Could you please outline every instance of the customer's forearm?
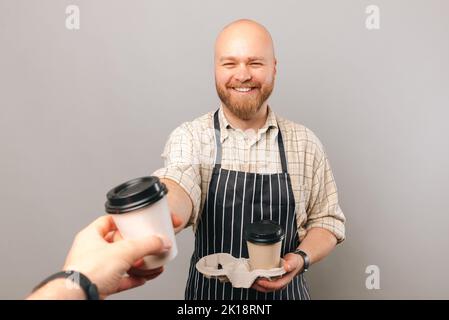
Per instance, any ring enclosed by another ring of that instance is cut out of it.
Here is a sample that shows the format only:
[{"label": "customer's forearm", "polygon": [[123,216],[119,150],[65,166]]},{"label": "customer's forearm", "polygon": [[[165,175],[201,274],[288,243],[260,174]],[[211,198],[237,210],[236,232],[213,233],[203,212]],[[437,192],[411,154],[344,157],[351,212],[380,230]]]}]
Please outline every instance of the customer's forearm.
[{"label": "customer's forearm", "polygon": [[171,213],[175,214],[182,220],[182,224],[175,229],[176,234],[183,229],[189,221],[192,213],[193,205],[191,200],[189,196],[179,184],[174,181],[170,179],[162,178],[161,181],[167,186],[168,190],[167,199],[168,197],[168,202]]},{"label": "customer's forearm", "polygon": [[337,243],[336,237],[329,231],[323,228],[311,228],[308,232],[304,239],[301,242],[298,248],[302,250],[307,253],[310,259],[310,264],[316,263],[328,255],[335,247]]}]

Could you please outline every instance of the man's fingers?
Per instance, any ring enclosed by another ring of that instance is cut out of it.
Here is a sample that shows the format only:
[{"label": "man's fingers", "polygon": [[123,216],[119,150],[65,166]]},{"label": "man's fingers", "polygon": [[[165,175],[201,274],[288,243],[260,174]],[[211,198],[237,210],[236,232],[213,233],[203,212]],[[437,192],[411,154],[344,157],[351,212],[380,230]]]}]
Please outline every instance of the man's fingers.
[{"label": "man's fingers", "polygon": [[144,262],[144,260],[142,259],[140,259],[135,262],[134,263],[132,266],[134,268],[139,268],[143,266]]},{"label": "man's fingers", "polygon": [[125,239],[116,243],[122,250],[129,259],[130,264],[132,264],[136,261],[148,255],[159,255],[166,252],[170,249],[172,244],[170,240],[164,237],[154,236],[147,236],[147,237],[136,239]]},{"label": "man's fingers", "polygon": [[123,237],[121,235],[119,230],[116,230],[108,232],[104,238],[107,242],[111,243],[123,240]]},{"label": "man's fingers", "polygon": [[123,240],[123,236],[122,238],[121,234],[119,230],[116,230],[113,235],[113,239],[112,242],[115,242]]},{"label": "man's fingers", "polygon": [[254,284],[253,282],[252,288],[260,292],[266,293],[271,291],[259,285],[255,282]]},{"label": "man's fingers", "polygon": [[144,278],[148,281],[153,279],[157,277],[161,274],[163,273],[163,269],[161,272],[155,273],[152,275],[145,277]]},{"label": "man's fingers", "polygon": [[115,231],[111,231],[109,232],[105,235],[104,240],[110,243],[113,242],[113,238],[115,233]]},{"label": "man's fingers", "polygon": [[288,284],[291,280],[277,281],[270,282],[269,280],[260,279],[253,283],[252,288],[261,292],[267,292],[265,293],[283,290]]},{"label": "man's fingers", "polygon": [[173,213],[172,212],[171,216],[173,227],[175,228],[179,227],[182,223],[182,219],[177,215]]},{"label": "man's fingers", "polygon": [[134,268],[134,267],[127,271],[129,275],[137,277],[142,277],[146,278],[154,275],[162,273],[164,269],[161,267],[155,269],[147,270],[149,269],[144,269]]},{"label": "man's fingers", "polygon": [[109,215],[104,215],[98,218],[88,226],[84,229],[86,230],[90,230],[92,229],[96,231],[100,236],[104,238],[108,233],[112,231],[117,230],[117,228],[114,222],[112,217]]},{"label": "man's fingers", "polygon": [[279,290],[281,289],[288,284],[291,280],[291,278],[287,276],[285,277],[283,277],[275,281],[270,281],[266,279],[260,279],[256,281],[256,284],[264,288],[272,291],[275,290]]}]

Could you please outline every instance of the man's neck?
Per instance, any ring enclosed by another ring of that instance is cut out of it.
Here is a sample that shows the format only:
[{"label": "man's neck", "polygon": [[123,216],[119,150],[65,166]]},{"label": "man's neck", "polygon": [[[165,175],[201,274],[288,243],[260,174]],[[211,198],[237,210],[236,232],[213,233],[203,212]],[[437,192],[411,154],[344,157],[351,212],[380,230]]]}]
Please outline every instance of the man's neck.
[{"label": "man's neck", "polygon": [[226,118],[232,127],[240,129],[243,131],[250,129],[252,129],[257,132],[259,129],[263,127],[266,122],[268,115],[268,106],[266,102],[263,105],[251,119],[247,120],[243,120],[234,115],[226,106],[223,106],[223,111]]}]

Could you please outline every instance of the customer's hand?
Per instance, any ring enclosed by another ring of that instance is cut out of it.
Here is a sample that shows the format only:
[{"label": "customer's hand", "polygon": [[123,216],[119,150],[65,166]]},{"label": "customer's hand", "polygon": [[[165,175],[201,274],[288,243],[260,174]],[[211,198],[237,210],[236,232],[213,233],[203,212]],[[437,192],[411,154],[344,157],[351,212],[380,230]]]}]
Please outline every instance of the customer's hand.
[{"label": "customer's hand", "polygon": [[[152,270],[145,270],[140,273],[135,271],[143,262],[142,257],[149,255],[157,255],[166,252],[171,248],[171,244],[168,239],[155,236],[149,236],[144,238],[128,240],[129,239],[122,239],[115,225],[111,216],[106,215],[99,218],[77,234],[67,258],[64,266],[64,270],[72,270],[80,272],[86,275],[91,281],[97,285],[100,296],[103,299],[112,294],[142,285],[148,280],[155,278],[162,273],[163,267]],[[171,216],[175,228],[179,224],[179,219],[175,216]],[[125,276],[128,271],[129,276]]]}]

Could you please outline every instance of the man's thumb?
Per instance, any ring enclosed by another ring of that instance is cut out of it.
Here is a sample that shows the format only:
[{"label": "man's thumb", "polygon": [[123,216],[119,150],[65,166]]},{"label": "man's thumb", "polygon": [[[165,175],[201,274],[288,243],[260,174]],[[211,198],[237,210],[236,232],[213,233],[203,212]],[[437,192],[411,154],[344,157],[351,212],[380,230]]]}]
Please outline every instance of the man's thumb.
[{"label": "man's thumb", "polygon": [[295,269],[298,265],[298,261],[295,256],[295,254],[289,255],[291,254],[284,256],[284,267],[287,272],[289,272]]}]

